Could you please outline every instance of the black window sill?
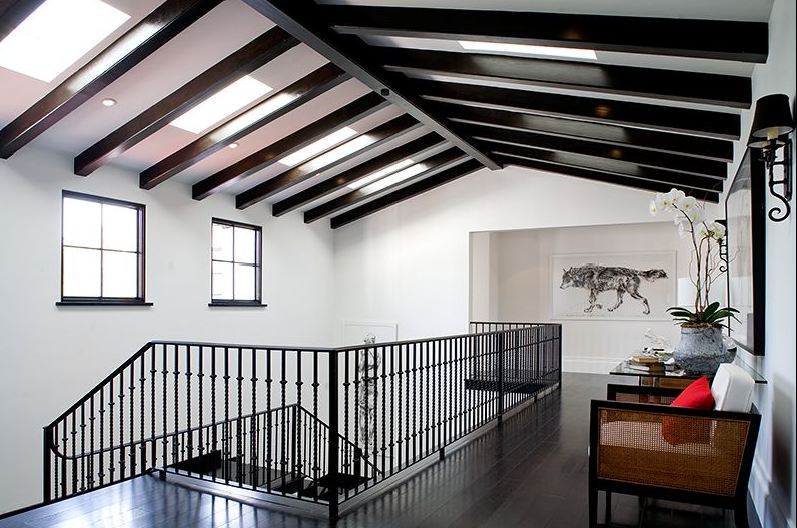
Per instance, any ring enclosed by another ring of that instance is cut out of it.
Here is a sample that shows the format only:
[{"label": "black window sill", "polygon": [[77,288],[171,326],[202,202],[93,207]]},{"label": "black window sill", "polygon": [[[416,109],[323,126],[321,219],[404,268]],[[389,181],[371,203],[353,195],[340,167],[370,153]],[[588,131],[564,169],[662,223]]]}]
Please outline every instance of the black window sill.
[{"label": "black window sill", "polygon": [[210,307],[246,307],[263,308],[269,305],[254,301],[249,302],[247,301],[213,301],[207,304]]},{"label": "black window sill", "polygon": [[132,301],[109,301],[93,300],[89,301],[77,300],[65,300],[56,302],[56,306],[85,306],[92,307],[103,306],[126,307],[134,306],[139,307],[146,307],[153,306],[153,302],[139,301],[134,300]]}]

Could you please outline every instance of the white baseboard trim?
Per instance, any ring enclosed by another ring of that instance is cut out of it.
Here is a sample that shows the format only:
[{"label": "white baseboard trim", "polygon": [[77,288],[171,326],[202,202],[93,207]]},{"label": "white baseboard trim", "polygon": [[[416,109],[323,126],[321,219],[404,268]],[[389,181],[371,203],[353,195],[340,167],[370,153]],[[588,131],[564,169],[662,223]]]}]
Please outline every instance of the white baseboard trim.
[{"label": "white baseboard trim", "polygon": [[568,372],[590,373],[599,374],[606,374],[626,357],[608,358],[598,358],[591,356],[570,356],[562,358],[563,366],[563,371]]},{"label": "white baseboard trim", "polygon": [[768,528],[795,528],[794,520],[787,517],[788,505],[785,512],[779,500],[776,499],[776,494],[772,492],[772,482],[770,474],[767,468],[756,458],[753,462],[750,479],[749,490],[758,517],[763,527]]}]

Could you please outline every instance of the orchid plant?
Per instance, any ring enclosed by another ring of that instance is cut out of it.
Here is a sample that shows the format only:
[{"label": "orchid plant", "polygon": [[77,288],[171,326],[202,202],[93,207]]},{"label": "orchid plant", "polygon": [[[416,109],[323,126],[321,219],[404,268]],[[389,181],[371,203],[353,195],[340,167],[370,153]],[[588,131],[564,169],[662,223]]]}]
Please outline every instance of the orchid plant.
[{"label": "orchid plant", "polygon": [[709,221],[706,217],[704,206],[694,198],[677,189],[673,189],[667,193],[658,193],[650,205],[650,212],[654,216],[660,213],[675,213],[674,223],[678,228],[681,237],[688,237],[692,244],[690,267],[690,278],[696,290],[695,300],[693,310],[683,307],[672,307],[667,310],[682,327],[724,327],[722,321],[735,315],[739,311],[730,307],[720,308],[720,302],[710,302],[709,297],[712,285],[721,274],[720,267],[720,245],[726,233],[725,226],[717,221]]}]

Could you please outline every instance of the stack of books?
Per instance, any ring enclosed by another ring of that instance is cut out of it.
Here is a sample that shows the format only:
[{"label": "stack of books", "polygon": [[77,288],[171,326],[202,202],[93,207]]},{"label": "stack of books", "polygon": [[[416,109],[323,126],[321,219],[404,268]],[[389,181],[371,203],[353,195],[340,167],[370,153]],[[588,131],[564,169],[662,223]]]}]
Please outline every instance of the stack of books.
[{"label": "stack of books", "polygon": [[649,355],[635,355],[627,359],[627,367],[633,370],[637,370],[641,372],[654,373],[659,373],[663,374],[665,371],[665,363],[660,358]]}]

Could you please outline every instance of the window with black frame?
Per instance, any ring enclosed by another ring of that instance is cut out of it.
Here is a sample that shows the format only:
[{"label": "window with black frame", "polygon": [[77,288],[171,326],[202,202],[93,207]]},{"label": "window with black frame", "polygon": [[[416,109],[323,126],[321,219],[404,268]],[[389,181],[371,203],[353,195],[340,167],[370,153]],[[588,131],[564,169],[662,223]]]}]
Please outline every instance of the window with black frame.
[{"label": "window with black frame", "polygon": [[261,258],[262,250],[261,227],[214,218],[212,219],[211,240],[211,306],[261,306]]},{"label": "window with black frame", "polygon": [[62,193],[62,267],[61,300],[58,304],[108,305],[147,304],[145,298],[144,249],[144,227],[145,205],[68,191]]}]

